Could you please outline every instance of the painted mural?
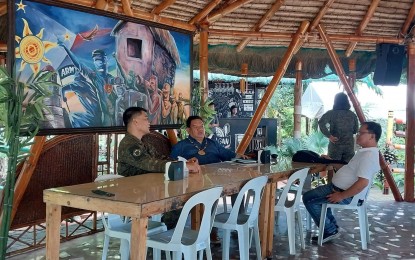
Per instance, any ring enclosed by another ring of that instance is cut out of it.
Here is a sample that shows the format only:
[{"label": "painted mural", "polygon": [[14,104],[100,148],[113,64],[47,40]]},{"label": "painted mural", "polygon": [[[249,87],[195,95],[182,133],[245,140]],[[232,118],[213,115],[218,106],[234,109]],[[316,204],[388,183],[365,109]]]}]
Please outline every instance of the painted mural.
[{"label": "painted mural", "polygon": [[53,5],[48,1],[36,2],[19,0],[15,2],[15,69],[21,74],[20,79],[24,80],[41,70],[50,70],[58,72],[56,80],[61,87],[52,91],[53,95],[44,100],[50,109],[44,112],[46,120],[43,125],[44,129],[94,128],[122,126],[122,115],[125,109],[131,106],[138,106],[146,108],[152,125],[167,125],[182,124],[190,112],[189,104],[191,89],[191,63],[190,58],[192,39],[190,34],[159,28],[145,24],[114,19],[103,15],[92,14]]}]

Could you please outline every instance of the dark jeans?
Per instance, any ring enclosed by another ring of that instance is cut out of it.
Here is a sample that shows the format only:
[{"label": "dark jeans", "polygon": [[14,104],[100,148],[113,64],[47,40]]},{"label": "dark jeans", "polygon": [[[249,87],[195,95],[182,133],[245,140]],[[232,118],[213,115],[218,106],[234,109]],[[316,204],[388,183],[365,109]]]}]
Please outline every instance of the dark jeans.
[{"label": "dark jeans", "polygon": [[[316,225],[319,226],[322,207],[322,203],[329,203],[327,199],[327,195],[333,193],[333,190],[339,191],[343,191],[335,186],[331,183],[323,185],[304,193],[303,197],[303,201],[306,208],[309,213],[313,219]],[[327,211],[325,225],[324,229],[324,233],[329,234],[334,233],[337,229],[337,223],[332,213],[331,208],[328,208]],[[342,201],[337,204],[349,204],[353,197],[342,200]]]}]

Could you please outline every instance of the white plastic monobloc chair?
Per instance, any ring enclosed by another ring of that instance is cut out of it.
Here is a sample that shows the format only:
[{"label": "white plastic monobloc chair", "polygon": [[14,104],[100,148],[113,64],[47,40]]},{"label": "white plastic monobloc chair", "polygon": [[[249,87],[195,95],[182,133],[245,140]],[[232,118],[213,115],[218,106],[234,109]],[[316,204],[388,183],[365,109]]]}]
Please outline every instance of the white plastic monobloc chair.
[{"label": "white plastic monobloc chair", "polygon": [[[366,202],[371,186],[372,182],[369,182],[369,185],[359,193],[354,196],[352,200],[349,204],[340,204],[328,203],[322,204],[322,209],[320,219],[319,230],[319,234],[323,234],[324,234],[324,229],[326,217],[327,210],[328,208],[335,209],[344,209],[357,210],[358,214],[362,249],[366,251],[367,247],[368,241],[370,241],[369,226],[367,212]],[[321,247],[322,244],[323,236],[319,235],[318,239],[318,243]]]},{"label": "white plastic monobloc chair", "polygon": [[[299,227],[299,231],[302,249],[305,249],[305,246],[303,230],[301,212],[299,205],[301,200],[302,191],[306,178],[308,174],[309,168],[307,168],[294,172],[288,180],[286,185],[283,190],[274,208],[276,212],[286,212],[287,227],[288,231],[289,249],[291,255],[294,255],[296,253],[295,244],[295,224],[297,223]],[[294,190],[290,187],[298,180],[296,189]],[[290,198],[288,195],[291,194]],[[291,198],[292,195],[294,198]]]},{"label": "white plastic monobloc chair", "polygon": [[[257,259],[262,259],[261,254],[261,249],[259,236],[258,219],[259,208],[263,190],[267,181],[267,176],[261,176],[248,181],[240,191],[230,213],[223,213],[216,216],[213,226],[219,228],[224,229],[224,234],[222,244],[222,259],[229,259],[230,235],[230,230],[236,230],[238,233],[240,260],[249,259],[250,235],[254,234],[257,257]],[[253,203],[249,213],[240,213],[239,209],[244,201],[244,195],[250,191],[250,197],[253,197]],[[251,229],[252,233],[249,233]]]},{"label": "white plastic monobloc chair", "polygon": [[[158,234],[147,236],[147,247],[162,250],[173,252],[173,259],[182,259],[182,253],[185,260],[193,260],[197,259],[197,252],[199,252],[199,259],[203,260],[203,250],[206,250],[207,260],[212,259],[210,247],[210,232],[212,227],[212,223],[215,216],[218,202],[223,189],[222,187],[216,187],[198,193],[192,196],[185,204],[180,215],[178,222],[175,228]],[[193,230],[185,226],[187,218],[191,210],[198,204],[202,204],[204,208],[200,229],[198,230]]]},{"label": "white plastic monobloc chair", "polygon": [[[131,230],[131,223],[128,222],[128,219],[116,214],[106,214],[102,212],[101,217],[104,228],[104,236],[105,234],[103,249],[102,260],[107,259],[108,250],[110,239],[111,237],[121,239],[121,247],[120,245],[121,259],[129,259],[130,246]],[[159,233],[168,230],[165,224],[161,222],[152,220],[148,224],[148,235]],[[124,176],[112,174],[104,174],[106,175],[101,175],[96,178],[94,182],[110,180],[113,179],[121,178]],[[160,250],[153,250],[153,255],[156,256],[160,254]],[[161,217],[157,214],[153,219],[158,219]]]}]

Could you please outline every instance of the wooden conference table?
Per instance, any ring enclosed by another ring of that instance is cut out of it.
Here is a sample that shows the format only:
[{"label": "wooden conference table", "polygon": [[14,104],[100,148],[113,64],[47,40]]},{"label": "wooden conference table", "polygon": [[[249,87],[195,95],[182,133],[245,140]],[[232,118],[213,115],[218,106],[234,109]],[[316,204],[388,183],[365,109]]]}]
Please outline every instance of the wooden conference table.
[{"label": "wooden conference table", "polygon": [[[131,259],[145,259],[148,217],[157,214],[181,208],[186,201],[193,195],[199,192],[213,187],[222,186],[224,190],[224,194],[229,195],[237,193],[248,180],[261,175],[266,175],[270,178],[265,188],[260,211],[260,232],[263,256],[272,256],[275,190],[278,181],[286,179],[295,171],[303,168],[310,167],[314,173],[325,169],[325,165],[306,163],[298,163],[256,164],[245,165],[237,163],[223,162],[201,166],[203,172],[196,174],[191,174],[188,178],[178,181],[164,181],[164,174],[154,173],[122,178],[101,182],[76,185],[44,190],[44,201],[46,205],[46,259],[53,260],[59,259],[61,212],[62,206],[77,208],[94,211],[105,212],[128,216],[132,218],[131,253]],[[90,191],[99,189],[116,194],[112,197],[96,195]]]}]

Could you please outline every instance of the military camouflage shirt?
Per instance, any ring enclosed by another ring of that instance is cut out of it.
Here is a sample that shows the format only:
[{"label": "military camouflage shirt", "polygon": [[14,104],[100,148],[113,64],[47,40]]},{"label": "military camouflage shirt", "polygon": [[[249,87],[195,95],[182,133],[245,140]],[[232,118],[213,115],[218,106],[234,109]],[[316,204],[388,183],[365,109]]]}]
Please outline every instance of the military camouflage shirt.
[{"label": "military camouflage shirt", "polygon": [[335,143],[340,145],[343,144],[348,144],[353,146],[354,142],[354,139],[353,135],[357,133],[359,126],[357,117],[355,113],[349,110],[329,110],[322,116],[318,123],[321,131],[327,138],[331,135],[340,139]]},{"label": "military camouflage shirt", "polygon": [[150,144],[145,144],[140,140],[132,135],[127,133],[120,143],[118,150],[118,166],[117,170],[118,174],[125,176],[130,176],[142,174],[150,172],[157,172],[164,173],[165,167],[166,162],[172,161],[172,160],[162,155],[158,154],[154,148]]}]

